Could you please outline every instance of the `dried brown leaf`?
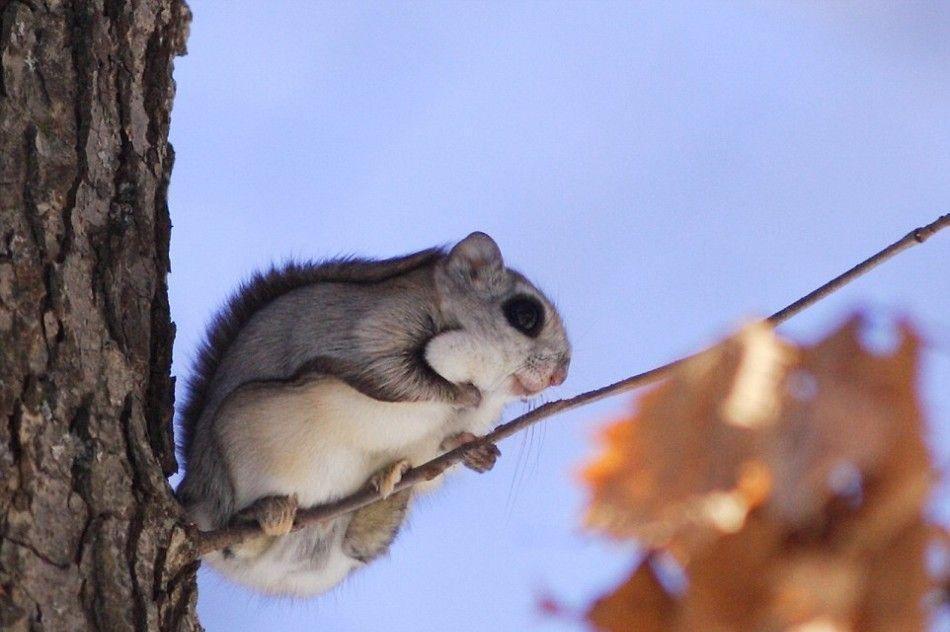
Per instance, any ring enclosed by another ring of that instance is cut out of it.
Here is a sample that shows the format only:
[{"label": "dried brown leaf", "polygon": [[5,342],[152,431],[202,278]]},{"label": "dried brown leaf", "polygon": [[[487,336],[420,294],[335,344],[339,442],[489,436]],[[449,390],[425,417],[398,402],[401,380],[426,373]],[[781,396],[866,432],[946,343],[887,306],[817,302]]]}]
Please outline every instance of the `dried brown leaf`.
[{"label": "dried brown leaf", "polygon": [[[665,383],[640,399],[639,412],[608,427],[602,437],[605,453],[583,472],[592,494],[587,523],[616,537],[634,537],[673,553],[684,562],[689,587],[681,599],[660,600],[661,622],[669,630],[919,630],[927,617],[923,598],[934,582],[925,574],[924,551],[933,534],[921,516],[934,477],[923,438],[923,421],[916,393],[918,339],[906,324],[901,324],[898,348],[888,353],[871,353],[861,344],[861,318],[854,317],[821,342],[809,347],[793,348],[759,325],[750,327],[681,367]],[[589,616],[602,630],[639,629],[621,624],[626,616],[647,620],[632,604],[637,599],[658,599],[649,570],[642,567],[616,593],[596,603]]]},{"label": "dried brown leaf", "polygon": [[741,336],[730,340],[688,362],[665,382],[641,398],[637,414],[607,427],[602,436],[604,454],[584,471],[584,477],[594,493],[587,518],[588,526],[604,530],[617,537],[636,537],[653,546],[665,545],[691,525],[717,525],[727,528],[740,526],[751,500],[761,501],[761,488],[752,500],[736,492],[744,473],[757,470],[759,485],[767,478],[753,457],[756,431],[748,426],[728,422],[723,419],[723,409],[737,408],[732,394],[736,374],[743,368],[744,342]]},{"label": "dried brown leaf", "polygon": [[922,440],[920,411],[915,392],[918,339],[906,326],[901,326],[901,342],[894,354],[876,355],[865,350],[860,341],[861,318],[853,317],[842,327],[817,345],[801,349],[798,362],[791,368],[785,381],[785,396],[778,422],[761,437],[762,451],[775,479],[774,493],[769,507],[782,520],[801,528],[815,525],[826,505],[835,497],[849,497],[857,505],[872,485],[904,489],[895,499],[903,506],[884,510],[884,498],[879,498],[880,509],[888,521],[896,518],[895,513],[914,513],[926,496],[930,472],[928,457]]},{"label": "dried brown leaf", "polygon": [[928,592],[935,588],[935,579],[926,572],[925,558],[928,545],[934,541],[935,530],[918,517],[888,541],[859,557],[865,580],[865,589],[855,629],[870,632],[879,632],[923,630],[928,617],[925,598]]},{"label": "dried brown leaf", "polygon": [[675,601],[666,591],[657,578],[650,562],[646,559],[634,569],[630,577],[612,593],[596,601],[588,612],[588,620],[599,630],[606,632],[668,632],[674,628],[675,608]]}]

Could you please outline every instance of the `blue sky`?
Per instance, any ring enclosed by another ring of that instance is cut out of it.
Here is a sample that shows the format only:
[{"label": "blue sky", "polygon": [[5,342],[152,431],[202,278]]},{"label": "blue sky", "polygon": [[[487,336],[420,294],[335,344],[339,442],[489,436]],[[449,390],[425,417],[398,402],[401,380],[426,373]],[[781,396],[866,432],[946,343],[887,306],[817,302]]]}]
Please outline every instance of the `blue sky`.
[{"label": "blue sky", "polygon": [[[577,393],[673,359],[719,337],[744,319],[773,311],[916,227],[950,211],[950,5],[944,2],[580,3],[331,3],[300,1],[190,1],[194,15],[188,56],[176,61],[177,94],[170,131],[177,155],[171,186],[172,240],[171,303],[178,331],[173,371],[184,378],[207,320],[237,282],[254,269],[290,256],[393,255],[459,239],[475,228],[495,236],[510,263],[532,277],[560,306],[575,348],[570,378],[549,397]],[[577,607],[617,580],[630,564],[630,552],[586,535],[578,527],[585,497],[574,474],[591,452],[594,429],[630,405],[623,397],[560,416],[502,445],[503,458],[486,476],[465,472],[416,506],[392,553],[332,593],[306,602],[255,596],[203,570],[199,575],[199,613],[207,630],[363,630],[577,630],[577,626],[537,615],[538,595],[552,594]],[[798,340],[812,340],[857,306],[866,306],[880,323],[903,312],[915,317],[928,339],[921,385],[939,463],[950,465],[950,234],[941,234],[799,316],[781,330]],[[950,521],[945,487],[936,512]]]}]

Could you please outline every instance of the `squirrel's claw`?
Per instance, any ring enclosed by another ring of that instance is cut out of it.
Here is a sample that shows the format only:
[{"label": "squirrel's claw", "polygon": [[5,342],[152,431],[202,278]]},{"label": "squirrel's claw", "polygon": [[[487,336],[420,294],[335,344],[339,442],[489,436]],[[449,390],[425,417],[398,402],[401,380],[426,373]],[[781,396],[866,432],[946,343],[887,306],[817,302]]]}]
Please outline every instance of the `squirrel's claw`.
[{"label": "squirrel's claw", "polygon": [[289,496],[267,496],[259,499],[249,506],[241,510],[237,515],[241,519],[256,520],[266,536],[278,536],[285,535],[292,530],[298,506],[297,494]]},{"label": "squirrel's claw", "polygon": [[388,498],[393,492],[395,487],[400,481],[403,475],[412,467],[410,462],[405,459],[401,459],[380,470],[370,480],[370,485],[379,492],[382,498]]},{"label": "squirrel's claw", "polygon": [[[478,446],[470,449],[464,454],[462,461],[467,467],[477,472],[482,473],[489,471],[494,465],[501,452],[495,444],[485,442]],[[462,445],[475,441],[479,441],[479,437],[469,432],[463,432],[443,440],[441,446],[443,450],[450,451]]]}]

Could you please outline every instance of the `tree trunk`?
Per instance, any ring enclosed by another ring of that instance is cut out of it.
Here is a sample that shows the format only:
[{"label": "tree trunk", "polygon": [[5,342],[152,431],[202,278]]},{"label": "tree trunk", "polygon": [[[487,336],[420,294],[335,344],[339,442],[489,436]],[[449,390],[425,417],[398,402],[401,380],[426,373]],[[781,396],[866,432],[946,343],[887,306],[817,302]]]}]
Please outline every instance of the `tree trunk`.
[{"label": "tree trunk", "polygon": [[166,193],[174,154],[166,139],[173,93],[172,58],[183,51],[190,13],[180,0],[0,0],[0,415],[0,627],[4,630],[200,630],[195,615],[195,558],[180,521],[180,512],[165,478],[176,469],[171,428],[173,389],[170,366],[173,331],[167,299],[169,221]]}]

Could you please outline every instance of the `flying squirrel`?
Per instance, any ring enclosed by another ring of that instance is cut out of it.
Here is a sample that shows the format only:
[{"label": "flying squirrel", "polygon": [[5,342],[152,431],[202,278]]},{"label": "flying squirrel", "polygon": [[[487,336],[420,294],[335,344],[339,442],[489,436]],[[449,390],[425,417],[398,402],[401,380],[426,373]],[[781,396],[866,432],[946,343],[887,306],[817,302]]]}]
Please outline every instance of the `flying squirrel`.
[{"label": "flying squirrel", "polygon": [[[565,380],[572,352],[561,318],[552,303],[519,272],[506,267],[498,245],[486,233],[474,232],[449,250],[434,248],[387,260],[347,259],[288,265],[257,274],[240,287],[210,324],[187,388],[181,419],[185,475],[176,491],[189,519],[204,531],[241,521],[258,521],[263,535],[203,557],[212,567],[238,582],[268,594],[307,596],[327,591],[353,571],[387,552],[406,516],[409,502],[421,486],[392,493],[402,473],[493,429],[508,401],[528,398]],[[355,512],[291,532],[297,508],[323,504],[351,494],[370,484],[386,498]],[[490,469],[499,453],[494,445],[486,444],[468,454],[464,464],[478,472]]]}]

